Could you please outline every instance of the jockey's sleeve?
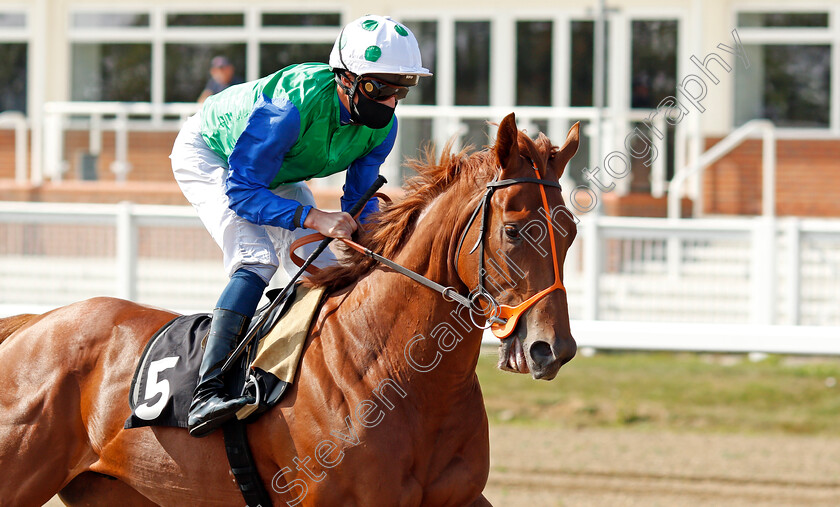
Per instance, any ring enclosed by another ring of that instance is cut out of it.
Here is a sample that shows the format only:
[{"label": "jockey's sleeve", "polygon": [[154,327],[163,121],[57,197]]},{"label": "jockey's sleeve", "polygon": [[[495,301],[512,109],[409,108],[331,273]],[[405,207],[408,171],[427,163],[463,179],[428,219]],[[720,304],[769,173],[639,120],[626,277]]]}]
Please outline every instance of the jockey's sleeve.
[{"label": "jockey's sleeve", "polygon": [[[269,186],[283,162],[284,156],[297,140],[300,130],[300,113],[292,102],[281,99],[268,99],[263,95],[255,104],[246,124],[229,157],[229,171],[225,186],[230,208],[240,216],[255,224],[276,226],[294,230],[294,215],[301,204],[297,201],[280,197],[271,192]],[[304,222],[311,206],[304,206],[298,223]]]},{"label": "jockey's sleeve", "polygon": [[[369,153],[353,162],[348,169],[341,199],[341,205],[342,211],[347,211],[362,197],[364,193],[373,183],[379,173],[379,168],[393,148],[397,132],[397,119],[395,115],[391,129],[385,139]],[[378,199],[374,198],[367,203],[360,216],[360,220],[364,223],[369,214],[378,210]]]}]

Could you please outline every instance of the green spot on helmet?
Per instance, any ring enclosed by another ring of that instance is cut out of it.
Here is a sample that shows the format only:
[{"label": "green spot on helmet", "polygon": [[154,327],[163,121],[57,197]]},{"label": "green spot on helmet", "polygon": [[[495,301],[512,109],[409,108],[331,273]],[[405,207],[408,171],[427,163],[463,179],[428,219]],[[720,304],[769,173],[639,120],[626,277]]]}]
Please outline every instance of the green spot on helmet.
[{"label": "green spot on helmet", "polygon": [[381,49],[376,46],[369,46],[365,51],[365,59],[370,62],[376,62],[381,57],[382,53]]},{"label": "green spot on helmet", "polygon": [[361,24],[363,29],[367,30],[368,31],[374,31],[379,26],[379,22],[375,20],[371,19],[365,19]]},{"label": "green spot on helmet", "polygon": [[408,36],[408,31],[402,26],[398,24],[395,25],[395,30],[399,35],[404,36]]}]

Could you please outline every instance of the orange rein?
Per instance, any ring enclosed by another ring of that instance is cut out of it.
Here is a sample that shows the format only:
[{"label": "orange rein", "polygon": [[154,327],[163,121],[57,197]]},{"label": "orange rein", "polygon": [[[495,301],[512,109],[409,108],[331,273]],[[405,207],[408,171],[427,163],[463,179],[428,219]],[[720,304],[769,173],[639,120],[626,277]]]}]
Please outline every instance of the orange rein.
[{"label": "orange rein", "polygon": [[[500,304],[491,305],[497,308],[492,315],[484,315],[491,323],[490,330],[498,339],[504,339],[511,335],[515,329],[519,319],[528,309],[553,291],[559,289],[566,291],[560,277],[559,265],[556,252],[556,243],[552,225],[550,221],[551,216],[546,197],[544,185],[540,184],[540,191],[550,238],[555,279],[554,283],[516,306],[511,306]],[[297,266],[303,266],[304,260],[296,254],[295,250],[307,244],[322,240],[326,237],[318,232],[298,239],[290,245],[290,258]],[[365,255],[369,252],[366,248],[350,239],[337,238],[349,247]],[[311,274],[317,273],[320,269],[310,264],[306,270]],[[388,198],[382,194],[374,195],[390,202]],[[538,180],[540,175],[538,169],[534,166],[535,173]]]},{"label": "orange rein", "polygon": [[[313,243],[327,238],[322,233],[313,233],[313,234],[305,236],[294,241],[290,246],[290,259],[299,267],[303,266],[304,260],[295,253],[297,249],[307,244]],[[349,239],[337,238],[348,246],[364,254],[364,247]],[[391,198],[382,193],[375,193],[373,196],[381,199],[387,203],[391,202]],[[321,269],[311,264],[306,269],[307,273],[314,274],[320,271]],[[361,213],[361,209],[354,218],[358,219]]]}]

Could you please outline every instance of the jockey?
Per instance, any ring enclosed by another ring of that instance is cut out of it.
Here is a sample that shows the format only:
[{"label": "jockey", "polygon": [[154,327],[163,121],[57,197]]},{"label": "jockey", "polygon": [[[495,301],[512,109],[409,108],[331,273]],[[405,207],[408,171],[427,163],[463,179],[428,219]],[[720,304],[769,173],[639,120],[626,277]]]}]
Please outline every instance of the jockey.
[{"label": "jockey", "polygon": [[[388,17],[368,15],[345,25],[333,46],[328,65],[313,63],[293,65],[256,81],[236,85],[208,98],[198,113],[187,120],[176,139],[171,157],[175,180],[224,254],[224,265],[231,278],[216,304],[189,416],[189,434],[199,437],[209,434],[250,401],[245,397],[231,398],[226,392],[220,366],[245,333],[265,288],[280,265],[291,277],[298,269],[286,256],[291,242],[316,231],[330,238],[348,238],[359,226],[347,212],[376,178],[381,165],[394,146],[397,128],[394,107],[422,77],[432,75],[422,65],[417,39],[408,28]],[[314,197],[303,181],[347,170],[340,212],[326,212],[315,207]],[[336,260],[327,249],[315,265],[324,266]],[[372,199],[362,211],[361,220],[378,207]]]}]

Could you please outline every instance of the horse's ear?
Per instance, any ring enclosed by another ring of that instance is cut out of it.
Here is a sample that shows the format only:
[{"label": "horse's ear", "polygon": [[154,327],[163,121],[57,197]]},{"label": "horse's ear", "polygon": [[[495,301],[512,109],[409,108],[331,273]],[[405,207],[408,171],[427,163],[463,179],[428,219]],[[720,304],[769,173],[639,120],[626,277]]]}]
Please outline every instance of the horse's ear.
[{"label": "horse's ear", "polygon": [[579,145],[579,122],[576,122],[570,129],[563,145],[555,154],[550,157],[549,161],[549,165],[553,173],[556,174],[558,179],[561,177],[569,160],[574,156],[578,149]]},{"label": "horse's ear", "polygon": [[512,161],[519,158],[518,136],[519,132],[516,126],[514,113],[510,113],[502,121],[499,126],[494,149],[497,155],[499,161],[503,169],[507,167]]}]

